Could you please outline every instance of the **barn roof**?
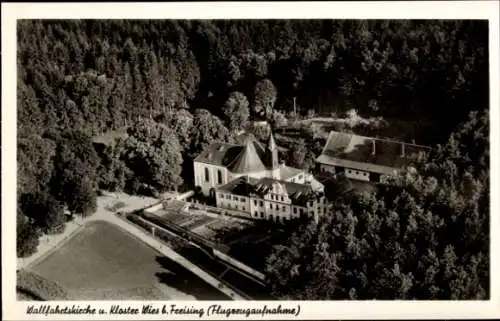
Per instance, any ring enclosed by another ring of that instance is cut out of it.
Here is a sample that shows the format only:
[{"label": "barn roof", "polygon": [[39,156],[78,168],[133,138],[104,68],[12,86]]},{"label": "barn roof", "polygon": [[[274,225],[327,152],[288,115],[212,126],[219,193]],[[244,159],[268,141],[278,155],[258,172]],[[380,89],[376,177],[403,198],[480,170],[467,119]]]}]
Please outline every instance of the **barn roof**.
[{"label": "barn roof", "polygon": [[410,164],[414,157],[419,154],[427,152],[431,149],[429,147],[401,142],[392,140],[368,137],[347,133],[331,131],[321,154],[316,160],[316,162],[329,165],[351,168],[383,174],[391,174],[396,170],[406,165]]}]

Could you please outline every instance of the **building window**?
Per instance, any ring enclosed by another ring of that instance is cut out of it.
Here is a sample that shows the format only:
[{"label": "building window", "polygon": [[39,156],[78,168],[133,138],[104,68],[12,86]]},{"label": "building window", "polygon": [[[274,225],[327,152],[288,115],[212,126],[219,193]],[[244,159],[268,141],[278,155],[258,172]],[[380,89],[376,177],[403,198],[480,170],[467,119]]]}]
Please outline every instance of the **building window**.
[{"label": "building window", "polygon": [[297,213],[297,209],[295,206],[293,209],[293,213],[296,214]]},{"label": "building window", "polygon": [[240,200],[241,202],[245,202],[245,198],[241,197]]},{"label": "building window", "polygon": [[238,206],[236,205],[235,204],[235,209],[238,210]]},{"label": "building window", "polygon": [[284,197],[282,195],[281,197],[281,201],[284,201]]},{"label": "building window", "polygon": [[284,212],[286,211],[286,207],[284,205],[282,208],[283,213]]},{"label": "building window", "polygon": [[226,195],[226,199],[230,200],[231,198],[231,196],[230,195]]},{"label": "building window", "polygon": [[238,197],[234,196],[233,195],[233,200],[236,201],[238,200]]},{"label": "building window", "polygon": [[262,208],[263,204],[263,201],[260,201],[260,205]]},{"label": "building window", "polygon": [[257,200],[254,200],[254,205],[257,206]]},{"label": "building window", "polygon": [[222,184],[222,174],[221,170],[218,170],[218,184]]},{"label": "building window", "polygon": [[256,210],[254,213],[255,218],[256,217],[258,216],[258,212]]},{"label": "building window", "polygon": [[301,173],[298,177],[299,181],[300,180],[304,177],[303,176]]},{"label": "building window", "polygon": [[205,168],[205,181],[208,182],[209,182],[209,170],[206,166]]},{"label": "building window", "polygon": [[262,218],[264,217],[264,212],[260,212],[261,219]]},{"label": "building window", "polygon": [[242,210],[245,211],[246,211],[246,209],[243,205]]}]

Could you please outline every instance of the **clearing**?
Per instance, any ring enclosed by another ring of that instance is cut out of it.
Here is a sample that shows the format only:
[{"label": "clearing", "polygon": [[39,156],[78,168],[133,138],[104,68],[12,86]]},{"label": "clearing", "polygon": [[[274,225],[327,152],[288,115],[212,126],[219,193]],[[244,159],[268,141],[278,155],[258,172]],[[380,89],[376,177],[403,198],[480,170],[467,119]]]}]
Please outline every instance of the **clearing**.
[{"label": "clearing", "polygon": [[57,282],[66,292],[69,300],[166,300],[170,299],[179,300],[210,300],[225,299],[224,295],[175,262],[161,255],[156,251],[131,235],[112,224],[102,221],[94,221],[86,224],[85,228],[73,237],[59,249],[30,268],[31,271],[43,278]]}]

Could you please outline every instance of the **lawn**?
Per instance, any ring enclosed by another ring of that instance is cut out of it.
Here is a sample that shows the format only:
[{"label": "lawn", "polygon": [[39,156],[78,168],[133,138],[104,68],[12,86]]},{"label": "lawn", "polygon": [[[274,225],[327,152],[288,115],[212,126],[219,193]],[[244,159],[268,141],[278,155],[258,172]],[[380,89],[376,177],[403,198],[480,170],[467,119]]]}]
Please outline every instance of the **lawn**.
[{"label": "lawn", "polygon": [[80,232],[60,248],[35,266],[30,269],[42,278],[56,282],[65,290],[70,300],[171,300],[186,300],[221,299],[222,294],[212,287],[173,261],[161,255],[153,249],[114,225],[104,222],[91,222]]}]

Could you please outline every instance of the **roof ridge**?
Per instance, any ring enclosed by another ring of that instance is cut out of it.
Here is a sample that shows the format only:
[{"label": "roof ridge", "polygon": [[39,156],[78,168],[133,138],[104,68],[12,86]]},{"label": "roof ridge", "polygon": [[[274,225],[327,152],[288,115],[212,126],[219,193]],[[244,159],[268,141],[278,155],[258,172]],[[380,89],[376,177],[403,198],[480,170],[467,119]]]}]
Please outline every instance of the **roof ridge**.
[{"label": "roof ridge", "polygon": [[408,146],[420,147],[428,149],[432,148],[429,146],[417,144],[391,138],[370,137],[370,136],[361,135],[354,133],[350,133],[339,131],[331,130],[323,148],[322,153],[323,154],[325,150],[328,145],[328,143],[333,134],[333,133],[345,135],[355,136],[364,139],[380,141],[392,143],[395,143]]},{"label": "roof ridge", "polygon": [[265,170],[266,168],[257,151],[253,139],[248,138],[245,142],[243,149],[227,167],[233,172],[250,172],[260,170]]}]

